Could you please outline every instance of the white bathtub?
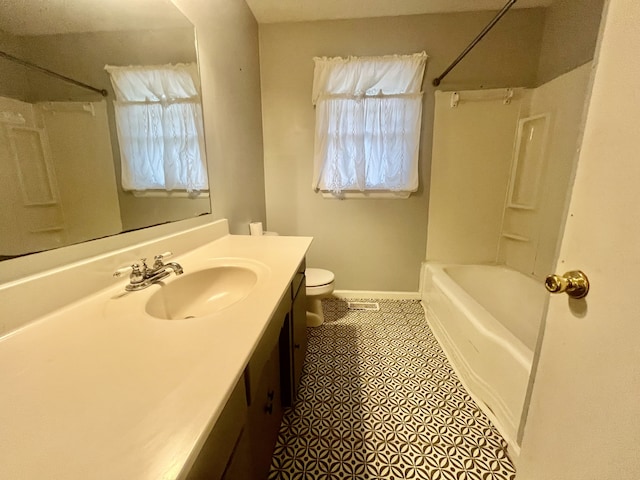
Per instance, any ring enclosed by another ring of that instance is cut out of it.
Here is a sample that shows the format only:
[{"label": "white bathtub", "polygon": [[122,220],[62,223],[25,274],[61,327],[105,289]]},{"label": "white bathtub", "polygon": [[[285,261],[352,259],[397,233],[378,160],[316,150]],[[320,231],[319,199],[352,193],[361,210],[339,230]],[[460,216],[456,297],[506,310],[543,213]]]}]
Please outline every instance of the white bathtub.
[{"label": "white bathtub", "polygon": [[512,458],[519,456],[518,434],[540,323],[548,296],[542,283],[503,266],[463,265],[446,265],[427,263],[423,265],[421,293],[429,324],[463,383],[498,428],[509,445]]}]

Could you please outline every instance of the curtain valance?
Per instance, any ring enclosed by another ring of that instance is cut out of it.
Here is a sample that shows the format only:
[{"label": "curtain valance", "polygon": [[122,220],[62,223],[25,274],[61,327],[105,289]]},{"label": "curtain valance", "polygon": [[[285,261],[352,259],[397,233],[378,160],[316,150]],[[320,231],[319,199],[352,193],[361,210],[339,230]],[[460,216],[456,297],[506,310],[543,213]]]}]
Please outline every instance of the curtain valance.
[{"label": "curtain valance", "polygon": [[315,64],[312,97],[312,102],[315,106],[319,98],[329,96],[350,96],[355,97],[370,96],[416,94],[420,93],[427,56],[425,52],[408,55],[393,55],[377,57],[350,57],[346,58],[336,57],[314,57]]},{"label": "curtain valance", "polygon": [[199,78],[196,64],[128,66],[114,66],[108,65],[104,68],[110,75],[115,92],[117,101],[124,102],[159,102],[199,98]]}]

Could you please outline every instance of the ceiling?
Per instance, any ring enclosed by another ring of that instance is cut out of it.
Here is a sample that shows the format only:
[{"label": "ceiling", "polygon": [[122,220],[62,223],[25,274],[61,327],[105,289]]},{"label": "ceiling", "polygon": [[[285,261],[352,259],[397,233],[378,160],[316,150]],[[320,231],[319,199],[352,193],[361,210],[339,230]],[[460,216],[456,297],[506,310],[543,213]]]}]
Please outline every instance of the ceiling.
[{"label": "ceiling", "polygon": [[[187,22],[170,0],[0,0],[0,30],[15,35],[35,35],[97,31],[138,30],[141,25],[158,28],[185,27]],[[245,0],[259,23],[268,23],[390,16],[486,10],[500,10],[507,0]],[[513,8],[547,7],[555,0],[518,0]]]},{"label": "ceiling", "polygon": [[[507,0],[245,0],[259,23],[270,23],[355,18],[409,15],[416,14],[457,12],[487,10],[499,10],[505,5]],[[521,8],[548,7],[554,0],[519,0],[513,8]]]},{"label": "ceiling", "polygon": [[169,0],[0,0],[0,30],[15,35],[36,35],[104,31],[138,30],[142,28],[166,28],[190,26],[189,22]]}]

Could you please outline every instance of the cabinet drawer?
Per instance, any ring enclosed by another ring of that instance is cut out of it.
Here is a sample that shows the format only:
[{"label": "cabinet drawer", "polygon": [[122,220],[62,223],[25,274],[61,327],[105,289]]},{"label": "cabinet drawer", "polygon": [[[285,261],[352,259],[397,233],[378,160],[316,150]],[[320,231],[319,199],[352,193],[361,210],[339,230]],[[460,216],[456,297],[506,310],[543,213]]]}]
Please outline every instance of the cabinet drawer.
[{"label": "cabinet drawer", "polygon": [[297,270],[297,271],[291,284],[291,296],[292,300],[294,300],[299,291],[300,286],[305,277],[306,259],[303,259]]}]

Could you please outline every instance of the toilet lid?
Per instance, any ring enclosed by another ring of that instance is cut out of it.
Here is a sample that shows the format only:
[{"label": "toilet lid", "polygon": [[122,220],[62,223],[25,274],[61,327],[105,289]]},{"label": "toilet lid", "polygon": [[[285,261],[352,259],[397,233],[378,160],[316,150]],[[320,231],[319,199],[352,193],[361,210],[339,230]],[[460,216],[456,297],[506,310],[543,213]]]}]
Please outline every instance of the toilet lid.
[{"label": "toilet lid", "polygon": [[334,281],[334,276],[333,272],[323,269],[311,268],[307,268],[305,272],[306,276],[306,285],[309,287],[314,287],[319,286],[326,285]]}]

